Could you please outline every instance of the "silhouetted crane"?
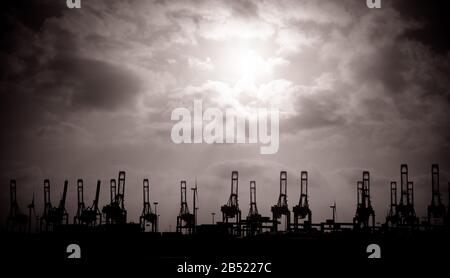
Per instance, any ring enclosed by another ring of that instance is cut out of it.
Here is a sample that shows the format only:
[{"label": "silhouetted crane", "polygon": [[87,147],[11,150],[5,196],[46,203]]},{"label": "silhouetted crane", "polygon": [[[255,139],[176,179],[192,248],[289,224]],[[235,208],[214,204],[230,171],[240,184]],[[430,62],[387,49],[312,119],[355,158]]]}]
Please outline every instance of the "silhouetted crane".
[{"label": "silhouetted crane", "polygon": [[445,219],[446,215],[446,210],[444,205],[441,200],[439,178],[439,164],[432,164],[432,180],[431,184],[432,192],[432,196],[431,203],[428,207],[427,212],[428,220],[428,224],[444,224]]},{"label": "silhouetted crane", "polygon": [[406,164],[402,164],[401,167],[401,185],[400,183],[401,189],[400,202],[398,206],[399,224],[408,226],[412,227],[418,224],[418,219],[416,216],[414,205],[414,193],[413,182],[408,180],[408,167]]},{"label": "silhouetted crane", "polygon": [[32,229],[32,221],[33,217],[36,221],[35,222],[35,229],[37,233],[38,226],[37,223],[39,223],[39,218],[36,213],[35,208],[35,195],[33,191],[32,201],[28,206],[28,233],[31,233]]},{"label": "silhouetted crane", "polygon": [[308,194],[308,173],[302,170],[300,180],[300,197],[298,205],[293,207],[294,219],[294,229],[298,231],[299,225],[299,219],[303,219],[308,218],[303,223],[304,229],[310,229],[312,220],[312,213],[309,207]]},{"label": "silhouetted crane", "polygon": [[386,218],[386,222],[387,226],[392,227],[397,226],[399,222],[398,206],[397,201],[397,184],[395,181],[391,181],[390,186],[390,207],[388,215]]},{"label": "silhouetted crane", "polygon": [[99,195],[100,191],[101,182],[99,179],[97,182],[95,198],[94,198],[92,206],[86,208],[84,203],[83,190],[83,179],[78,179],[77,183],[77,187],[78,205],[77,214],[74,218],[74,223],[83,225],[92,226],[97,226],[101,224],[102,218],[102,214],[99,209],[98,206]]},{"label": "silhouetted crane", "polygon": [[40,220],[40,226],[41,232],[45,227],[45,231],[53,230],[57,227],[64,224],[68,224],[68,214],[65,208],[66,197],[67,195],[68,181],[66,180],[64,184],[63,194],[58,207],[53,207],[51,203],[50,192],[50,182],[47,178],[44,182],[44,212]]},{"label": "silhouetted crane", "polygon": [[262,229],[262,217],[259,213],[257,208],[256,197],[256,182],[254,181],[250,181],[250,207],[248,215],[246,219],[246,221],[248,233],[250,235],[261,233]]},{"label": "silhouetted crane", "polygon": [[279,195],[277,204],[271,207],[272,215],[273,227],[273,231],[277,231],[278,229],[278,219],[282,217],[283,215],[286,217],[285,224],[285,229],[286,231],[290,229],[290,213],[287,202],[287,172],[285,171],[281,171],[280,174],[280,193]]},{"label": "silhouetted crane", "polygon": [[194,233],[196,232],[197,224],[197,213],[198,209],[197,205],[198,201],[198,191],[197,182],[197,178],[195,178],[195,187],[190,189],[193,191],[193,213],[194,217],[193,232]]},{"label": "silhouetted crane", "polygon": [[103,207],[102,211],[105,217],[106,224],[125,224],[127,217],[127,212],[124,207],[125,187],[125,172],[120,170],[118,180],[118,185],[116,188],[116,181],[113,179],[111,179],[110,184],[110,204]]},{"label": "silhouetted crane", "polygon": [[147,226],[151,226],[150,231],[153,232],[157,232],[157,216],[156,211],[152,212],[149,193],[150,189],[149,184],[149,180],[144,178],[143,183],[143,209],[142,213],[140,217],[140,222],[141,228],[144,232]]},{"label": "silhouetted crane", "polygon": [[[375,213],[373,208],[371,204],[370,189],[370,173],[367,171],[363,171],[363,180],[357,182],[357,208],[355,216],[353,220],[353,223],[356,229],[367,229],[371,227],[374,228],[375,226]],[[371,223],[369,223],[371,217]]]},{"label": "silhouetted crane", "polygon": [[186,196],[187,192],[186,181],[182,180],[180,184],[180,192],[181,196],[180,207],[179,215],[177,217],[177,223],[176,230],[178,233],[187,234],[192,234],[193,232],[194,227],[195,223],[195,219],[194,214],[190,213],[189,210],[187,202],[187,198]]},{"label": "silhouetted crane", "polygon": [[230,220],[235,219],[233,226],[235,227],[231,226],[231,233],[236,235],[240,235],[241,211],[239,207],[238,200],[238,171],[232,171],[231,180],[231,193],[229,198],[227,204],[222,206],[221,208],[223,223],[231,223]]},{"label": "silhouetted crane", "polygon": [[16,180],[12,179],[14,180],[10,180],[10,213],[8,217],[7,218],[7,230],[10,231],[14,232],[18,231],[22,232],[26,231],[26,226],[28,223],[28,219],[27,215],[23,214],[20,209],[17,200],[17,196],[16,191],[17,187],[16,184]]}]

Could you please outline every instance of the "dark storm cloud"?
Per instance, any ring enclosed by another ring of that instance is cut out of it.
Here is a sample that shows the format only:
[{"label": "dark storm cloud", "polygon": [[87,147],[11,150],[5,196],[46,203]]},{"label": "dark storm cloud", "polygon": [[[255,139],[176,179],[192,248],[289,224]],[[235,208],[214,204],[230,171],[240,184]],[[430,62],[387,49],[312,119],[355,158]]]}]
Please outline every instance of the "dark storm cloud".
[{"label": "dark storm cloud", "polygon": [[51,0],[18,0],[14,1],[2,1],[2,9],[0,22],[1,24],[1,31],[12,32],[16,28],[16,24],[19,23],[24,25],[36,32],[40,30],[46,19],[52,17],[58,17],[62,15],[62,11],[65,7],[65,1]]},{"label": "dark storm cloud", "polygon": [[389,94],[401,94],[407,86],[406,82],[405,71],[409,70],[411,65],[408,62],[407,57],[402,49],[393,43],[380,48],[372,56],[360,59],[355,59],[351,64],[352,70],[356,75],[355,79],[359,82],[380,83],[384,86]]},{"label": "dark storm cloud", "polygon": [[16,81],[25,75],[30,76],[30,70],[35,70],[38,60],[36,51],[38,47],[35,43],[36,37],[39,33],[45,21],[49,18],[62,16],[62,1],[47,0],[43,1],[36,1],[19,0],[17,1],[4,1],[0,13],[0,61],[3,63],[0,72],[0,79],[8,78],[12,81]]},{"label": "dark storm cloud", "polygon": [[346,124],[345,106],[346,102],[345,101],[346,96],[342,95],[338,98],[330,97],[336,93],[334,91],[320,90],[322,91],[317,91],[312,94],[304,94],[297,97],[295,105],[297,109],[297,114],[289,119],[287,121],[285,128],[291,131],[328,127],[339,126]]},{"label": "dark storm cloud", "polygon": [[[5,27],[1,39],[0,59],[3,63],[0,72],[0,84],[2,100],[0,105],[6,117],[2,117],[2,123],[9,128],[8,134],[17,134],[23,128],[48,123],[48,119],[44,119],[44,114],[53,113],[63,120],[73,111],[94,109],[113,111],[119,108],[127,107],[133,103],[140,89],[141,81],[128,69],[103,60],[83,56],[80,52],[83,42],[78,34],[74,33],[67,24],[60,24],[53,19],[61,16],[63,7],[67,11],[63,1],[8,1],[1,20]],[[112,44],[109,49],[117,44]],[[102,49],[107,49],[103,44]]]},{"label": "dark storm cloud", "polygon": [[414,22],[416,26],[408,28],[403,34],[405,38],[416,40],[421,42],[428,46],[433,50],[441,54],[449,53],[450,47],[450,2],[445,0],[430,1],[412,0],[403,0],[399,1],[392,1],[394,6],[406,20]]},{"label": "dark storm cloud", "polygon": [[54,88],[66,90],[68,94],[69,105],[75,109],[89,109],[112,110],[128,106],[127,104],[134,101],[136,95],[139,91],[139,81],[131,72],[103,61],[83,58],[71,57],[62,57],[50,63],[48,70],[50,75],[46,81],[41,82],[37,81],[40,85],[39,91],[46,93],[48,91],[56,93]]}]

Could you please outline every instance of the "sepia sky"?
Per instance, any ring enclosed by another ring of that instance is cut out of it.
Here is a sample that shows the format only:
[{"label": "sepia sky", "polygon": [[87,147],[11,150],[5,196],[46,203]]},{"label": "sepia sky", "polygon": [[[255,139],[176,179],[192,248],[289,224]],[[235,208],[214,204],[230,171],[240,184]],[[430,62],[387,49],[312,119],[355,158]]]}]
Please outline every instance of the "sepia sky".
[{"label": "sepia sky", "polygon": [[[314,223],[331,217],[330,205],[336,201],[338,221],[351,221],[356,209],[356,184],[365,169],[371,172],[372,196],[377,222],[383,222],[388,208],[390,180],[399,180],[401,163],[408,163],[415,190],[416,212],[422,217],[431,198],[431,163],[440,163],[442,200],[447,203],[447,185],[450,178],[450,30],[448,1],[382,1],[382,9],[368,9],[365,0],[325,1],[309,0],[299,1],[118,1],[82,0],[82,9],[68,9],[63,0],[4,1],[1,13],[0,62],[0,121],[2,130],[0,140],[0,220],[4,220],[9,211],[9,179],[17,179],[19,205],[25,211],[34,191],[38,214],[43,210],[43,179],[50,178],[52,205],[58,205],[64,179],[69,179],[68,210],[71,221],[76,210],[76,178],[85,179],[85,202],[90,205],[94,196],[96,179],[102,180],[100,207],[109,200],[109,178],[116,178],[120,169],[127,173],[125,203],[130,221],[137,222],[142,208],[142,178],[150,178],[150,201],[158,201],[162,230],[174,229],[179,208],[179,183],[184,178],[191,188],[197,176],[199,191],[199,223],[210,223],[212,211],[220,219],[220,207],[229,197],[231,170],[239,170],[239,200],[243,216],[247,216],[249,205],[249,180],[256,180],[259,213],[267,215],[278,197],[280,170],[288,170],[288,202],[290,207],[298,203],[300,170],[308,170],[310,201]],[[194,99],[202,99],[204,107],[249,109],[274,105],[280,108],[280,144],[278,154],[260,155],[258,144],[174,144],[170,138],[172,110],[178,107],[192,108]]]}]

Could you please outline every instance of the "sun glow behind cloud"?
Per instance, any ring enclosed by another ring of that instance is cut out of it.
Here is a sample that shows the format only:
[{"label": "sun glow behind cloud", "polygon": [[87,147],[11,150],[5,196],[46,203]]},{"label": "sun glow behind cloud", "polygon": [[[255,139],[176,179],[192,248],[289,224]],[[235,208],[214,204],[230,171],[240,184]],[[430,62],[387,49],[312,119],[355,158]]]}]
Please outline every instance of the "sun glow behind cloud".
[{"label": "sun glow behind cloud", "polygon": [[259,53],[252,49],[238,48],[232,51],[228,56],[230,57],[229,61],[231,64],[230,68],[233,73],[237,74],[237,78],[239,82],[250,83],[255,83],[257,79],[262,78],[270,74],[271,70],[270,65],[263,59]]},{"label": "sun glow behind cloud", "polygon": [[288,65],[289,61],[275,55],[276,49],[270,45],[263,47],[259,45],[261,42],[257,40],[244,43],[243,44],[235,43],[223,48],[218,51],[218,58],[215,65],[218,70],[217,74],[220,80],[224,80],[235,84],[242,83],[254,86],[271,81],[275,78],[274,74],[276,73],[277,67],[281,66]]},{"label": "sun glow behind cloud", "polygon": [[[222,41],[209,44],[204,49],[202,55],[197,54],[189,60],[197,60],[208,61],[210,70],[205,71],[198,67],[192,69],[198,73],[199,84],[195,86],[197,91],[204,91],[207,98],[211,98],[217,104],[221,106],[230,106],[239,111],[246,113],[254,106],[259,107],[272,105],[267,94],[273,97],[274,93],[267,90],[275,82],[283,80],[285,84],[292,84],[292,82],[284,79],[280,71],[289,67],[290,61],[282,57],[277,55],[278,48],[276,44],[270,41],[265,41],[258,38],[242,39],[230,38],[224,37]],[[276,94],[283,93],[277,90]],[[284,94],[286,97],[289,93]]]}]

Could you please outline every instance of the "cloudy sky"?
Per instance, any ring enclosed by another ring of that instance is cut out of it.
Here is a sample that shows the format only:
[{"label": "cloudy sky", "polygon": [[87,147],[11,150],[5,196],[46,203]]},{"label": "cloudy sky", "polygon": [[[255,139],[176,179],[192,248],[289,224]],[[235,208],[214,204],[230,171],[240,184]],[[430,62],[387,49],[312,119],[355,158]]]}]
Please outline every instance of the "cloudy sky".
[{"label": "cloudy sky", "polygon": [[[68,211],[72,220],[76,204],[76,178],[85,179],[85,201],[91,204],[97,179],[102,179],[101,206],[109,199],[109,179],[117,177],[119,169],[127,172],[126,205],[131,221],[137,221],[142,207],[142,178],[150,178],[151,201],[158,201],[162,230],[174,229],[179,206],[179,182],[185,178],[190,188],[197,176],[199,191],[199,223],[210,223],[212,211],[218,214],[229,195],[231,170],[238,170],[240,175],[239,198],[243,215],[248,214],[249,180],[256,180],[258,209],[267,216],[278,195],[280,170],[288,170],[288,202],[291,207],[298,203],[300,170],[309,171],[310,197],[314,223],[331,217],[330,205],[336,200],[339,221],[350,221],[355,212],[356,184],[364,169],[371,172],[373,202],[377,215],[377,222],[383,222],[388,206],[390,180],[399,180],[401,162],[409,164],[411,178],[415,183],[416,210],[422,217],[430,200],[431,163],[440,163],[443,200],[447,202],[447,183],[450,178],[450,78],[450,51],[449,6],[448,1],[382,1],[382,9],[368,9],[365,0],[325,1],[309,0],[299,1],[118,1],[82,0],[82,9],[68,9],[63,0],[11,1],[2,3],[0,53],[0,120],[2,128],[0,146],[0,208],[2,222],[9,212],[9,179],[17,178],[19,203],[24,211],[35,191],[38,213],[42,211],[44,178],[51,179],[53,204],[58,205],[64,179],[69,179]],[[261,155],[257,144],[174,144],[170,137],[172,125],[171,112],[176,107],[192,108],[194,99],[201,99],[206,107],[231,108],[280,107],[280,145],[277,154]]]}]

